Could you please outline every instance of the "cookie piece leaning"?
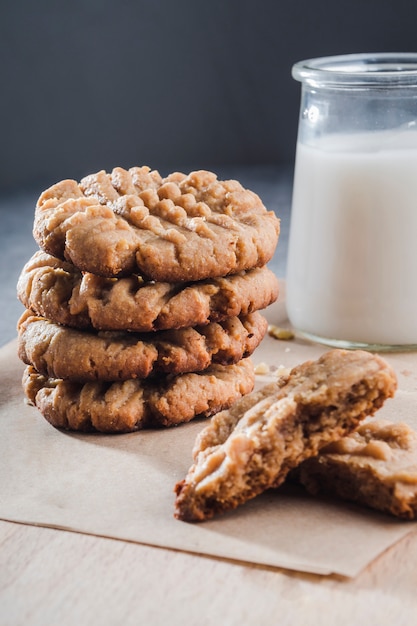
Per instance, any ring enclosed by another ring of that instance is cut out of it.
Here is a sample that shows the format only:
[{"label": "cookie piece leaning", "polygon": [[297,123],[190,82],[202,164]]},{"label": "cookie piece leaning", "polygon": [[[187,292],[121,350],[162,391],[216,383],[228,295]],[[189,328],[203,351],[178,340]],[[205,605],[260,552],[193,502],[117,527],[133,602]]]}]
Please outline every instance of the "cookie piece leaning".
[{"label": "cookie piece leaning", "polygon": [[84,384],[49,378],[40,374],[31,366],[26,367],[23,377],[23,387],[29,403],[37,407],[46,420],[57,428],[78,431],[97,431],[105,433],[126,433],[148,428],[169,427],[188,422],[197,417],[207,417],[231,405],[244,394],[250,393],[254,385],[254,368],[250,359],[245,359],[236,364],[227,366],[215,365],[201,373],[189,373],[176,376],[159,377],[152,381],[131,380],[113,383],[93,382]]},{"label": "cookie piece leaning", "polygon": [[98,330],[127,330],[142,332],[188,327],[220,321],[228,317],[247,314],[265,308],[278,298],[278,279],[268,267],[257,268],[226,277],[215,278],[193,283],[146,282],[136,275],[118,279],[100,277],[90,273],[82,273],[72,264],[38,250],[25,265],[20,275],[17,286],[17,295],[26,308],[31,309],[38,315],[64,325],[81,328],[94,328]]},{"label": "cookie piece leaning", "polygon": [[87,176],[78,183],[74,180],[65,180],[52,186],[41,195],[36,205],[33,235],[40,247],[54,256],[71,261],[80,270],[103,276],[118,276],[137,273],[148,279],[163,282],[194,281],[237,273],[251,268],[264,266],[272,258],[279,237],[279,220],[272,211],[267,211],[259,197],[236,181],[220,181],[214,173],[202,170],[187,175],[176,172],[163,179],[158,172],[146,167],[134,167],[128,170],[117,167],[110,174],[103,171]]},{"label": "cookie piece leaning", "polygon": [[355,502],[401,518],[411,520],[417,518],[417,433],[404,423],[391,423],[385,420],[375,419],[360,425],[355,432],[325,447],[319,455],[304,462],[296,469],[296,476],[311,494],[316,495],[324,494]]},{"label": "cookie piece leaning", "polygon": [[268,324],[265,318],[257,311],[247,316],[229,318],[219,323],[212,323],[201,327],[162,331],[155,333],[140,334],[117,331],[90,332],[61,326],[41,317],[34,316],[31,311],[25,311],[18,323],[18,356],[23,362],[34,366],[37,371],[50,377],[67,379],[78,382],[127,380],[133,378],[146,378],[160,373],[173,374],[204,370],[212,364],[232,364],[251,355],[266,333]]},{"label": "cookie piece leaning", "polygon": [[229,410],[216,415],[198,437],[194,449],[194,462],[185,479],[176,485],[175,517],[187,521],[199,521],[208,519],[217,514],[234,508],[269,488],[281,485],[289,471],[306,459],[317,454],[324,445],[340,438],[355,429],[363,418],[374,413],[396,390],[396,377],[391,367],[378,356],[362,351],[331,350],[316,361],[310,361],[293,368],[290,373],[238,402]]}]

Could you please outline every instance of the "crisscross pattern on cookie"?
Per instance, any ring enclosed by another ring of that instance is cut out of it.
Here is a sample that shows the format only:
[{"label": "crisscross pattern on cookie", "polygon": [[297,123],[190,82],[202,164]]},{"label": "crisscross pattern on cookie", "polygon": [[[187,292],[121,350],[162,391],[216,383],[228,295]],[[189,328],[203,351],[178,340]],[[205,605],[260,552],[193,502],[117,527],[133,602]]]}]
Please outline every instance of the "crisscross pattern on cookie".
[{"label": "crisscross pattern on cookie", "polygon": [[256,194],[243,188],[238,181],[219,181],[214,173],[202,170],[188,174],[174,173],[165,178],[146,167],[134,167],[128,170],[116,167],[110,174],[103,171],[87,176],[78,183],[73,180],[65,180],[52,186],[39,197],[35,213],[34,237],[43,250],[55,256],[69,260],[81,270],[104,276],[119,276],[137,272],[148,279],[170,282],[211,278],[265,265],[272,258],[278,239],[280,222],[272,211],[268,212]]},{"label": "crisscross pattern on cookie", "polygon": [[224,321],[194,328],[162,331],[157,333],[141,334],[118,331],[87,332],[62,326],[26,311],[18,322],[18,355],[24,363],[33,365],[37,371],[53,378],[62,378],[83,382],[93,380],[112,381],[145,378],[161,373],[170,374],[204,370],[212,364],[231,364],[251,355],[266,333],[267,321],[260,313],[255,312],[246,316],[228,318]]},{"label": "crisscross pattern on cookie", "polygon": [[98,431],[106,433],[130,432],[147,428],[176,426],[181,423],[188,422],[196,417],[207,417],[231,405],[239,398],[253,389],[254,381],[254,369],[250,359],[245,359],[236,364],[226,366],[214,365],[202,373],[188,373],[176,376],[169,376],[153,382],[137,380],[108,383],[97,381],[84,384],[50,378],[38,373],[31,365],[26,368],[23,377],[23,387],[28,401],[36,406],[45,419],[57,428],[80,431]]},{"label": "crisscross pattern on cookie", "polygon": [[226,277],[220,277],[194,283],[145,282],[136,275],[118,279],[100,277],[90,273],[82,273],[72,264],[38,250],[24,267],[18,280],[17,293],[22,303],[37,314],[58,323],[79,328],[95,328],[101,330],[128,330],[143,332],[200,325],[220,321],[228,317],[244,315],[266,307],[277,299],[278,293],[278,280],[268,267],[257,268]]}]

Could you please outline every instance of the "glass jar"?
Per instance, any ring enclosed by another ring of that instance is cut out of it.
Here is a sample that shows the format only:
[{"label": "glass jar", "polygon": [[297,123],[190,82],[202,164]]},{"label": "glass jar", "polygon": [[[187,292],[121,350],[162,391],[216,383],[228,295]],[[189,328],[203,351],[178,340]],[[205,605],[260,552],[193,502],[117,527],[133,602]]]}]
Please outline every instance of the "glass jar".
[{"label": "glass jar", "polygon": [[302,85],[287,269],[287,308],[290,321],[299,332],[312,339],[331,346],[380,350],[417,349],[417,53],[347,55],[307,60],[293,66],[293,75]]}]

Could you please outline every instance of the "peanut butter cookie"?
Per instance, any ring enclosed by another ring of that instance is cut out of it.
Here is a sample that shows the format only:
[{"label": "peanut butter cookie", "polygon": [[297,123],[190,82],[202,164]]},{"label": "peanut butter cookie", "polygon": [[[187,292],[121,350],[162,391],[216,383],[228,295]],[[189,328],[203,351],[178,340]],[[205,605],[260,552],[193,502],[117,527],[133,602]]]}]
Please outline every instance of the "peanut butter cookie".
[{"label": "peanut butter cookie", "polygon": [[72,264],[38,250],[24,267],[18,280],[17,293],[22,303],[38,315],[64,325],[81,328],[94,328],[98,330],[130,330],[140,332],[147,332],[200,325],[220,321],[228,317],[248,314],[266,307],[278,298],[278,279],[266,266],[226,277],[220,277],[194,283],[172,283],[146,282],[136,275],[118,279],[100,277],[90,273],[82,273]]},{"label": "peanut butter cookie", "polygon": [[327,446],[321,450],[319,455],[302,463],[297,470],[298,479],[312,495],[325,494],[356,502],[401,518],[411,520],[417,518],[417,433],[404,423],[390,423],[384,420],[375,419],[360,425],[355,432]]},{"label": "peanut butter cookie", "polygon": [[34,404],[49,423],[58,428],[79,431],[99,431],[105,433],[125,433],[147,428],[175,426],[191,420],[196,417],[207,417],[233,404],[236,400],[253,389],[254,381],[254,369],[250,359],[244,359],[237,364],[226,366],[214,365],[202,373],[189,373],[176,376],[159,377],[151,381],[135,380],[107,383],[97,381],[83,384],[60,379],[52,379],[39,374],[31,365],[26,368],[23,377],[23,387],[29,403]]},{"label": "peanut butter cookie", "polygon": [[214,173],[202,170],[188,174],[174,173],[164,178],[147,167],[134,167],[128,170],[117,167],[110,174],[103,171],[87,176],[78,183],[74,180],[64,180],[47,189],[39,198],[35,212],[34,237],[43,250],[57,257],[71,261],[78,269],[98,275],[112,277],[137,273],[148,279],[164,282],[194,281],[237,273],[251,268],[264,266],[273,256],[279,235],[279,221],[272,211],[268,212],[256,194],[243,188],[238,181],[219,181]]},{"label": "peanut butter cookie", "polygon": [[239,401],[230,409],[217,414],[197,439],[194,449],[194,462],[185,479],[176,485],[175,517],[187,521],[200,521],[234,508],[267,489],[281,485],[289,471],[306,459],[316,455],[323,446],[346,435],[356,428],[362,419],[374,413],[396,390],[396,377],[390,366],[379,357],[364,351],[331,350],[316,361],[310,361],[296,367],[291,372],[257,392]]},{"label": "peanut butter cookie", "polygon": [[245,316],[228,318],[221,322],[197,327],[143,334],[114,331],[88,332],[58,325],[27,310],[18,322],[18,355],[24,363],[33,365],[38,372],[53,378],[63,378],[81,382],[100,380],[105,382],[147,377],[160,373],[176,374],[203,370],[215,363],[224,365],[235,363],[250,355],[258,345],[267,331],[267,321],[260,313],[255,312]]}]

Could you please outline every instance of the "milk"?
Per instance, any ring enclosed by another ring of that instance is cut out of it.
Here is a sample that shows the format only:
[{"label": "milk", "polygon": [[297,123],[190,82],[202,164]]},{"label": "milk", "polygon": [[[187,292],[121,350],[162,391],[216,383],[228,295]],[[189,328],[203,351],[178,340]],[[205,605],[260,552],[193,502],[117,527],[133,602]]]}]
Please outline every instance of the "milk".
[{"label": "milk", "polygon": [[404,132],[398,130],[349,135],[329,135],[311,147],[298,142],[296,161],[287,276],[287,304],[289,316],[294,328],[319,337],[356,343],[397,345],[417,344],[417,130]]}]

